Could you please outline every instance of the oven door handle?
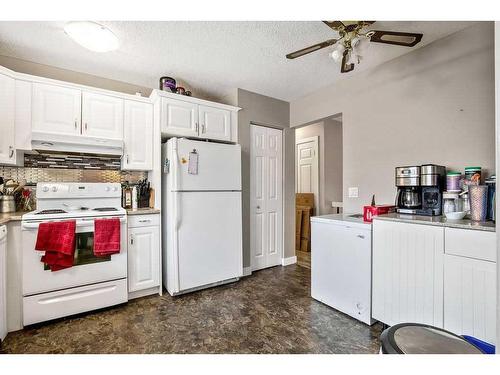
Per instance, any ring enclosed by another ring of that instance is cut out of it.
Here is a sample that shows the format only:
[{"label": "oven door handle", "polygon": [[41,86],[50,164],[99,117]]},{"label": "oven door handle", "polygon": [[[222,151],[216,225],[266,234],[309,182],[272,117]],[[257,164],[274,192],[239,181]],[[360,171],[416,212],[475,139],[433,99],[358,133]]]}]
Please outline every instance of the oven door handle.
[{"label": "oven door handle", "polygon": [[[83,219],[81,220],[77,220],[76,222],[76,226],[79,227],[86,226],[90,226],[94,224],[94,219]],[[35,223],[22,223],[22,229],[28,230],[31,229],[38,229],[38,228],[41,223],[42,222],[37,222]],[[120,219],[120,223],[122,223],[126,222],[126,218],[118,218]],[[49,221],[44,221],[47,222],[51,222]]]}]

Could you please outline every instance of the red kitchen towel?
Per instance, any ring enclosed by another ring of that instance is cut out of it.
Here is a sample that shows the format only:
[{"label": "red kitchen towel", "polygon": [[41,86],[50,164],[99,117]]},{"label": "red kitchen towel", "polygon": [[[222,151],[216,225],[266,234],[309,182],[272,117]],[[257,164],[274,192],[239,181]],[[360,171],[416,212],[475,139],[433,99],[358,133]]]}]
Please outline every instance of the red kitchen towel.
[{"label": "red kitchen towel", "polygon": [[50,267],[51,271],[55,271],[73,266],[74,257],[76,221],[71,220],[69,221],[65,221],[42,223],[39,225],[35,250],[40,251],[45,251],[45,255],[40,260]]},{"label": "red kitchen towel", "polygon": [[106,256],[114,254],[120,253],[120,218],[112,218],[110,219],[98,219],[94,220],[94,255],[99,256]]}]

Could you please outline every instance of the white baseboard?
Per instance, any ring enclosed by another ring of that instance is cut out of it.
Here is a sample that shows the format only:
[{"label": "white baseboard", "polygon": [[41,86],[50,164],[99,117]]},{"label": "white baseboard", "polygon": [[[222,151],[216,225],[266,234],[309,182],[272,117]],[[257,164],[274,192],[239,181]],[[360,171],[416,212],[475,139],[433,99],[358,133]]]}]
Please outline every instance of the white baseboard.
[{"label": "white baseboard", "polygon": [[297,263],[297,258],[296,256],[292,256],[294,257],[282,258],[282,266],[286,266],[291,265]]},{"label": "white baseboard", "polygon": [[252,274],[252,270],[251,267],[244,267],[243,270],[243,277],[248,276]]}]

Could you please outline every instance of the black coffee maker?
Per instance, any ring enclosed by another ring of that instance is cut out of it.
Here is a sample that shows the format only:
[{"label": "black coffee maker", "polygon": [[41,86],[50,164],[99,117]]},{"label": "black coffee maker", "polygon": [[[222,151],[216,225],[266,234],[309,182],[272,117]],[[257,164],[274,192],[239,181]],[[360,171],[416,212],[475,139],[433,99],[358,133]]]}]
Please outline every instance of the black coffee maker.
[{"label": "black coffee maker", "polygon": [[446,186],[446,167],[431,164],[421,165],[421,172],[420,179],[422,199],[422,206],[420,210],[418,210],[417,214],[431,216],[438,216],[442,215],[443,197],[443,192]]},{"label": "black coffee maker", "polygon": [[442,214],[443,194],[446,183],[446,167],[430,164],[420,166],[408,166],[396,168],[396,183],[397,189],[396,204],[398,213],[431,216],[438,216]]}]

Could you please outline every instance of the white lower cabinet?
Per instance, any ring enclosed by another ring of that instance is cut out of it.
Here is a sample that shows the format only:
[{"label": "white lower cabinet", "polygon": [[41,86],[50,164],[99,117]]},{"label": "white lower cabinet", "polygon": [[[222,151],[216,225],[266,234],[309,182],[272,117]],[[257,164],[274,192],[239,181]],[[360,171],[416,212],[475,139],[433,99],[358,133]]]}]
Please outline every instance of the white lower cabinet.
[{"label": "white lower cabinet", "polygon": [[[160,284],[160,269],[161,265],[160,258],[160,238],[159,215],[142,215],[140,216],[134,216],[133,220],[129,220],[128,237],[128,283],[129,299],[142,295],[158,293]],[[152,293],[140,294],[131,294],[131,293],[150,290]]]},{"label": "white lower cabinet", "polygon": [[373,224],[373,277],[372,314],[373,318],[389,325],[407,322],[423,323],[443,328],[443,268],[444,246],[444,228],[440,227],[375,220]]},{"label": "white lower cabinet", "polygon": [[469,335],[493,344],[496,340],[496,274],[496,234],[493,232],[386,221],[375,219],[373,223],[373,318],[389,325],[405,322],[424,323],[443,328],[459,335]]},{"label": "white lower cabinet", "polygon": [[6,297],[7,289],[7,278],[6,271],[7,273],[6,258],[6,251],[7,231],[6,226],[0,225],[0,341],[4,340],[7,334],[7,295]]},{"label": "white lower cabinet", "polygon": [[496,262],[491,262],[446,254],[444,268],[444,328],[457,334],[469,335],[494,344],[496,339]]}]

